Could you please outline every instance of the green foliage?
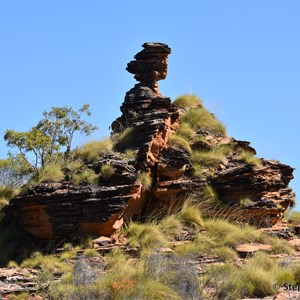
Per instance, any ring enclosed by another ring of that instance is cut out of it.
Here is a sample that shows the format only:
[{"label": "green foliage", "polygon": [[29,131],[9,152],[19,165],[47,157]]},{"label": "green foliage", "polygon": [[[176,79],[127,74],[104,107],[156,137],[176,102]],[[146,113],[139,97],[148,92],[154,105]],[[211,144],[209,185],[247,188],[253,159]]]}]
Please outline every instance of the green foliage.
[{"label": "green foliage", "polygon": [[74,135],[77,131],[84,135],[88,136],[94,131],[98,129],[97,127],[87,122],[83,119],[83,115],[90,116],[91,114],[89,109],[89,105],[85,103],[77,112],[71,107],[67,106],[59,107],[52,107],[49,112],[43,112],[44,118],[43,120],[39,121],[36,127],[46,136],[50,138],[53,142],[55,148],[65,147],[67,155],[70,152]]},{"label": "green foliage", "polygon": [[83,168],[83,169],[74,175],[73,174],[72,181],[75,185],[84,184],[97,184],[98,182],[99,176],[92,170],[87,168]]},{"label": "green foliage", "polygon": [[[45,167],[44,166],[48,157],[53,153],[54,149],[57,150],[52,139],[37,128],[37,127],[33,127],[32,129],[27,132],[19,132],[12,130],[7,130],[5,133],[4,138],[7,142],[7,146],[14,148],[17,148],[25,164],[26,164],[33,169],[35,174],[39,174],[39,166]],[[32,153],[34,158],[31,162],[28,157],[27,158],[27,153]]]},{"label": "green foliage", "polygon": [[85,144],[81,147],[75,150],[74,153],[74,157],[76,158],[80,158],[84,161],[88,163],[89,163],[100,158],[102,155],[110,153],[112,150],[113,145],[111,140],[109,139],[103,139],[99,141],[91,141]]},{"label": "green foliage", "polygon": [[[60,151],[61,147],[65,147],[66,158],[69,154],[71,149],[72,142],[75,132],[79,132],[86,135],[90,135],[97,127],[93,126],[82,119],[82,114],[90,115],[89,106],[88,104],[84,104],[78,111],[74,111],[72,107],[52,107],[51,112],[43,112],[44,118],[38,124],[26,132],[19,132],[9,129],[5,133],[4,138],[7,142],[8,147],[17,148],[19,152],[19,156],[22,160],[27,169],[32,169],[35,175],[39,174],[40,167],[43,169],[47,163],[53,159],[53,156]],[[29,152],[33,158],[32,162],[29,157],[30,157]]]},{"label": "green foliage", "polygon": [[194,129],[196,131],[200,129],[206,129],[211,130],[224,135],[226,134],[226,130],[224,126],[220,121],[216,119],[214,115],[209,112],[204,108],[191,108],[181,117],[181,121],[190,125],[190,127]]},{"label": "green foliage", "polygon": [[147,172],[141,172],[138,176],[138,178],[140,181],[142,185],[144,190],[149,190],[151,188],[152,184],[152,179],[149,173]]},{"label": "green foliage", "polygon": [[101,171],[100,171],[103,178],[107,180],[108,179],[115,173],[115,169],[112,165],[108,164],[105,164],[101,166]]},{"label": "green foliage", "polygon": [[39,182],[45,182],[58,181],[63,180],[65,176],[60,164],[54,163],[52,164],[48,164],[43,167],[45,168],[42,168],[36,178],[36,181]]},{"label": "green foliage", "polygon": [[240,158],[244,163],[255,166],[261,166],[261,160],[257,157],[251,152],[247,151],[244,152],[240,154]]},{"label": "green foliage", "polygon": [[185,137],[181,136],[176,133],[177,134],[172,135],[169,140],[169,142],[171,145],[175,145],[180,146],[187,150],[187,151],[191,153],[191,151],[192,151],[188,141]]},{"label": "green foliage", "polygon": [[197,95],[189,94],[185,94],[177,97],[172,103],[182,108],[195,107],[193,106],[199,107],[203,107],[202,101]]}]

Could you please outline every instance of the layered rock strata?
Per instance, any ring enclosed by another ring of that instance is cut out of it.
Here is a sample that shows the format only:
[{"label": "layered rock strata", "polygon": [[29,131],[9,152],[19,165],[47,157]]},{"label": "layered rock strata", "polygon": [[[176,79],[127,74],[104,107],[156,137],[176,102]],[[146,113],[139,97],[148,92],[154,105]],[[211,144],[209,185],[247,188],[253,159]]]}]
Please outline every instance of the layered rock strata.
[{"label": "layered rock strata", "polygon": [[[214,131],[203,128],[198,129],[188,143],[191,150],[177,144],[170,143],[171,136],[175,134],[180,125],[180,118],[187,110],[171,103],[170,98],[162,96],[158,89],[158,80],[165,79],[167,72],[167,57],[172,51],[165,43],[144,43],[143,48],[127,66],[127,70],[139,81],[126,95],[121,108],[122,115],[111,124],[112,138],[115,142],[115,152],[91,163],[86,166],[100,176],[98,184],[86,184],[74,185],[72,180],[45,183],[32,186],[20,196],[12,200],[8,208],[4,224],[8,224],[11,219],[17,220],[14,225],[24,229],[39,238],[68,237],[85,234],[102,235],[109,236],[125,222],[133,217],[157,209],[161,210],[180,205],[182,199],[190,194],[201,204],[205,188],[209,186],[214,189],[222,214],[235,211],[247,221],[260,225],[271,225],[276,223],[293,201],[294,195],[288,185],[293,176],[293,169],[276,161],[262,160],[257,165],[248,163],[241,159],[239,153],[244,152],[255,154],[255,150],[247,142],[239,141]],[[194,160],[190,151],[209,151],[223,145],[231,149],[228,153],[224,154],[218,163],[212,166],[201,166],[202,170],[201,177],[195,173],[195,165],[201,163]],[[114,171],[109,178],[102,178],[101,169],[103,165],[111,165]],[[136,153],[136,159],[127,159],[125,154],[128,149]],[[141,174],[145,174],[151,179],[146,187]],[[247,202],[241,203],[244,198]]]}]

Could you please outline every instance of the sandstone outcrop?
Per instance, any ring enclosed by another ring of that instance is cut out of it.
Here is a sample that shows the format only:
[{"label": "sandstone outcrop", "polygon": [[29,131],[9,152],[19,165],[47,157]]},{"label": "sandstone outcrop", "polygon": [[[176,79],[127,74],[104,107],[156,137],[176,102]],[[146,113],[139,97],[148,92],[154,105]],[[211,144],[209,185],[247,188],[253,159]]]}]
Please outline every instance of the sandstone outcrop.
[{"label": "sandstone outcrop", "polygon": [[[108,179],[99,180],[99,184],[86,184],[74,185],[72,180],[44,183],[29,187],[27,191],[11,201],[7,210],[6,225],[13,218],[17,226],[24,229],[39,238],[67,237],[85,234],[109,236],[125,222],[138,215],[142,215],[152,210],[179,205],[184,197],[191,194],[200,204],[206,187],[212,187],[216,194],[222,213],[234,212],[241,213],[244,219],[255,224],[271,226],[277,222],[293,201],[294,195],[288,185],[293,176],[293,168],[275,161],[262,160],[256,165],[241,159],[241,153],[255,154],[255,150],[247,142],[235,140],[222,133],[204,128],[198,128],[190,140],[188,149],[179,144],[169,142],[181,125],[181,117],[190,108],[182,108],[172,103],[170,98],[162,96],[158,89],[157,81],[166,78],[167,70],[167,58],[172,50],[164,43],[144,43],[144,49],[135,56],[135,60],[128,64],[127,69],[139,82],[126,95],[121,108],[122,115],[111,124],[112,139],[115,143],[113,154],[103,155],[101,159],[88,164],[88,168],[100,175],[102,165],[111,165],[115,171]],[[192,151],[210,151],[225,146],[230,150],[220,156],[218,161],[212,165],[203,165],[193,157]],[[135,159],[128,159],[124,153],[129,149],[137,154]],[[146,174],[150,179],[150,186],[145,186],[140,174]],[[201,177],[195,173],[195,165],[201,165]]]}]

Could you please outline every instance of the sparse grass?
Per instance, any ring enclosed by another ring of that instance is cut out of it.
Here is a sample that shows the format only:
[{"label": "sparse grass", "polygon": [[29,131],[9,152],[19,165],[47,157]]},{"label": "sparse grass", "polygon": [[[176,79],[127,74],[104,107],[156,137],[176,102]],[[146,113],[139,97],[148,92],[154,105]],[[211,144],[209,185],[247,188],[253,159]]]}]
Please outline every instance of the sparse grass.
[{"label": "sparse grass", "polygon": [[41,169],[36,179],[37,182],[41,183],[54,181],[58,181],[63,180],[65,176],[63,171],[62,170],[62,165],[60,164],[55,163],[53,164],[49,164],[45,166],[45,167]]},{"label": "sparse grass", "polygon": [[10,298],[12,300],[26,300],[30,299],[30,294],[27,292],[22,292],[18,294],[12,294]]},{"label": "sparse grass", "polygon": [[141,172],[138,176],[138,178],[140,181],[142,185],[144,190],[149,190],[151,188],[152,184],[152,179],[149,173],[147,172]]},{"label": "sparse grass", "polygon": [[113,147],[113,144],[111,140],[107,138],[106,138],[99,141],[91,141],[85,144],[81,147],[74,150],[74,157],[76,158],[80,158],[86,162],[91,162],[95,160],[100,159],[101,156],[107,154],[111,152]]},{"label": "sparse grass", "polygon": [[84,184],[97,184],[99,177],[93,170],[86,168],[85,168],[80,172],[79,172],[73,176],[72,180],[75,185]]},{"label": "sparse grass", "polygon": [[206,129],[214,131],[217,133],[224,135],[226,134],[226,130],[224,126],[220,121],[216,119],[214,115],[209,112],[204,108],[192,108],[186,112],[181,118],[181,121],[190,125],[190,127],[194,129],[196,131],[200,129]]},{"label": "sparse grass", "polygon": [[93,249],[85,249],[83,253],[85,257],[99,257],[100,255],[97,250]]},{"label": "sparse grass", "polygon": [[108,179],[115,173],[115,169],[112,165],[108,164],[105,164],[101,166],[101,171],[100,171],[103,178],[107,180]]},{"label": "sparse grass", "polygon": [[180,146],[187,150],[190,154],[192,151],[188,141],[186,138],[176,133],[170,137],[169,142],[171,145],[175,145]]},{"label": "sparse grass", "polygon": [[39,252],[34,252],[30,257],[24,260],[21,264],[21,268],[42,268],[47,269],[52,272],[55,273],[62,273],[67,271],[70,270],[70,266],[69,266],[63,262],[61,262],[59,258],[51,255],[43,255]]},{"label": "sparse grass", "polygon": [[193,107],[203,107],[202,101],[197,95],[189,94],[185,94],[177,97],[172,103],[182,108]]},{"label": "sparse grass", "polygon": [[240,154],[240,159],[245,163],[250,165],[257,166],[257,167],[261,166],[261,160],[252,153],[248,151],[246,151]]}]

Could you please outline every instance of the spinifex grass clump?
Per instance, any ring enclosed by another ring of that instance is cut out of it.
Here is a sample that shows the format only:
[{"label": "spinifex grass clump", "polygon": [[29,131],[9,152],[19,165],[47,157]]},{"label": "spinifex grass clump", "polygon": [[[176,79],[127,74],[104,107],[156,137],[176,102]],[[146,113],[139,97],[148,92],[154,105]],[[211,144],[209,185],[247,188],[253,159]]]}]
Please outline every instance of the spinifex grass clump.
[{"label": "spinifex grass clump", "polygon": [[174,104],[182,108],[193,107],[203,107],[202,101],[197,95],[189,94],[185,94],[180,96],[179,96],[173,101],[173,105]]},{"label": "spinifex grass clump", "polygon": [[95,172],[91,169],[85,167],[72,176],[72,181],[75,185],[84,184],[94,184],[96,185],[98,183],[99,175],[95,174]]},{"label": "spinifex grass clump", "polygon": [[63,171],[62,169],[62,165],[59,163],[52,163],[50,164],[46,164],[44,168],[42,168],[36,178],[36,181],[41,183],[45,182],[58,181],[63,180],[65,176]]},{"label": "spinifex grass clump", "polygon": [[91,141],[85,144],[81,147],[74,150],[74,157],[76,158],[80,158],[84,161],[88,163],[93,161],[99,159],[102,155],[110,153],[112,150],[113,144],[111,140],[109,139],[103,139],[99,141]]},{"label": "spinifex grass clump", "polygon": [[200,108],[192,108],[187,111],[181,118],[181,122],[189,124],[191,128],[195,129],[193,130],[206,129],[211,130],[217,133],[225,135],[226,134],[226,130],[223,124],[218,120],[216,118],[213,114],[208,111],[203,107],[198,107]]}]

